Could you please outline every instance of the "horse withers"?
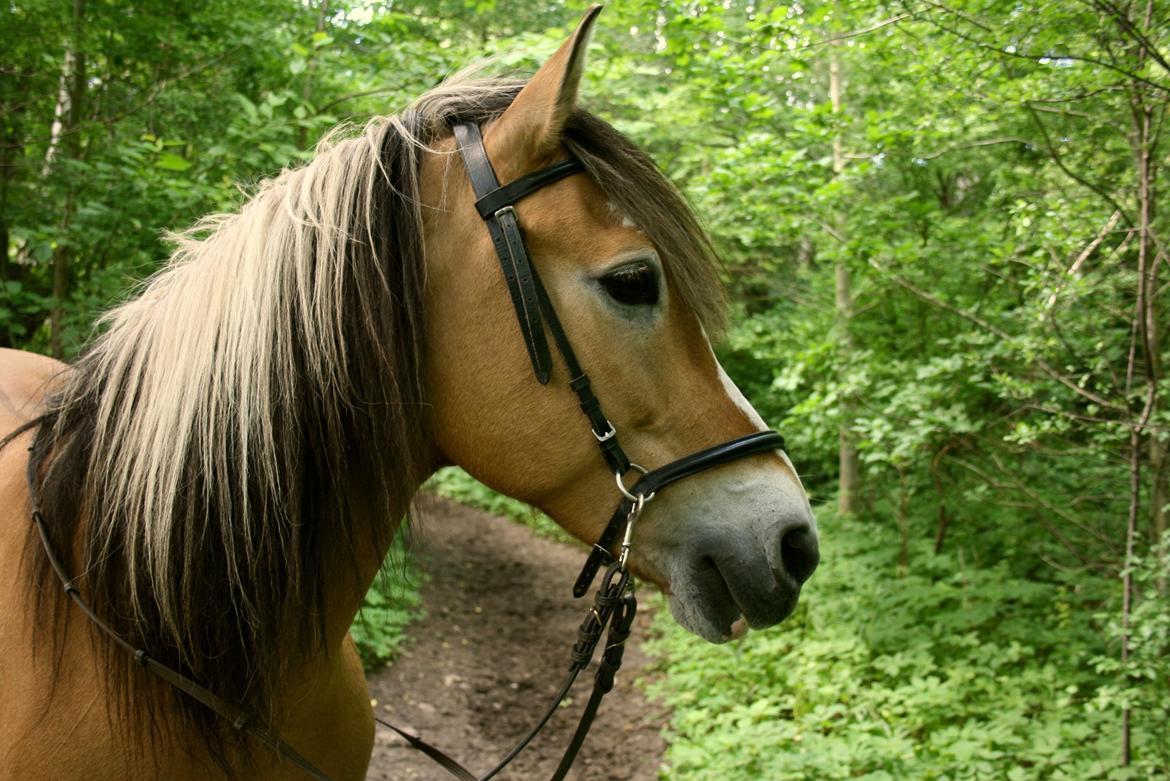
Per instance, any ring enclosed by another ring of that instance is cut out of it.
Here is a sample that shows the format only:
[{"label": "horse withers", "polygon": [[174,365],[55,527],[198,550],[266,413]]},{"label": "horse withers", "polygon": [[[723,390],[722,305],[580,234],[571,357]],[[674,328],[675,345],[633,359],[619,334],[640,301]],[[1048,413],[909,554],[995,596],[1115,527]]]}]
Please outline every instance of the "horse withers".
[{"label": "horse withers", "polygon": [[[640,149],[575,103],[594,11],[527,83],[454,76],[398,115],[373,120],[359,135],[324,142],[313,161],[267,182],[238,213],[207,218],[179,237],[173,258],[136,297],[105,315],[100,333],[71,367],[26,353],[0,351],[0,432],[17,431],[0,453],[0,643],[0,778],[303,778],[297,769],[207,708],[145,672],[80,615],[62,594],[29,516],[39,508],[49,543],[94,611],[127,641],[244,709],[335,780],[364,777],[374,726],[363,674],[348,629],[418,486],[439,466],[456,463],[494,489],[532,503],[586,543],[596,542],[619,496],[611,466],[596,453],[600,432],[582,418],[564,362],[551,362],[546,385],[533,380],[532,327],[518,329],[513,291],[477,201],[450,128],[464,122],[483,129],[483,148],[500,182],[511,182],[570,158],[582,168],[509,205],[547,299],[631,458],[651,468],[766,427],[719,366],[706,337],[721,327],[722,297],[712,248],[684,201]],[[771,449],[711,468],[663,490],[646,507],[633,533],[630,569],[663,589],[680,624],[714,643],[785,618],[818,560],[815,527],[805,494],[785,453]]]}]

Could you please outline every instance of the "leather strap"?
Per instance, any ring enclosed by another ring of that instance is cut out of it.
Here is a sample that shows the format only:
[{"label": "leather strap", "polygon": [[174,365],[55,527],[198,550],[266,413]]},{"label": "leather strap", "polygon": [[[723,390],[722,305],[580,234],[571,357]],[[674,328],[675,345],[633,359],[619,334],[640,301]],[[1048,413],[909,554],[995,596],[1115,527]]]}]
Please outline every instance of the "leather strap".
[{"label": "leather strap", "polygon": [[393,724],[375,716],[375,720],[378,724],[391,730],[406,740],[411,747],[423,753],[453,776],[461,781],[477,781],[477,777],[468,770],[460,763],[441,750],[433,746],[419,737],[403,730]]},{"label": "leather strap", "polygon": [[[630,489],[632,494],[648,497],[677,481],[707,469],[759,453],[785,449],[785,440],[776,432],[770,430],[747,435],[686,456],[647,473]],[[615,560],[611,550],[623,530],[633,503],[627,498],[623,498],[591,551],[573,588],[574,597],[581,597],[587,592],[600,567]]]},{"label": "leather strap", "polygon": [[522,177],[483,195],[478,197],[475,205],[481,217],[486,220],[492,217],[500,210],[516,203],[530,194],[567,176],[585,171],[584,166],[577,160],[571,159],[560,162],[542,170],[528,174]]},{"label": "leather strap", "polygon": [[631,591],[624,596],[610,624],[605,650],[595,675],[594,687],[571,740],[564,753],[551,781],[561,781],[569,771],[591,727],[602,700],[613,688],[616,674],[621,666],[626,642],[630,635],[638,603]]},{"label": "leather strap", "polygon": [[130,655],[144,668],[170,685],[186,694],[229,721],[236,730],[245,730],[284,760],[296,766],[308,775],[320,781],[330,781],[329,777],[293,748],[276,732],[253,722],[248,714],[238,706],[226,700],[194,681],[151,657],[145,650],[134,647],[97,615],[84,600],[63,566],[50,542],[43,515],[38,507],[34,507],[32,517],[51,568],[63,585],[65,592],[99,630]]},{"label": "leather strap", "polygon": [[[514,209],[507,204],[485,218],[518,319],[524,341],[538,381],[542,384],[548,384],[551,371],[551,358],[544,331],[534,278],[534,272],[525,248]],[[455,136],[477,198],[482,198],[498,190],[499,185],[486,153],[478,126],[474,124],[461,124],[454,127]]]},{"label": "leather strap", "polygon": [[546,324],[565,363],[570,379],[569,385],[576,395],[610,471],[621,474],[629,470],[630,463],[617,438],[616,431],[602,411],[599,401],[592,391],[588,377],[581,368],[562,325],[526,249],[513,206],[522,199],[542,188],[565,177],[586,170],[578,160],[568,160],[523,176],[504,186],[500,186],[487,155],[479,127],[472,123],[459,123],[452,128],[477,200],[476,208],[489,230],[517,316],[523,338],[538,381],[546,385],[551,375],[551,358],[545,334]]}]

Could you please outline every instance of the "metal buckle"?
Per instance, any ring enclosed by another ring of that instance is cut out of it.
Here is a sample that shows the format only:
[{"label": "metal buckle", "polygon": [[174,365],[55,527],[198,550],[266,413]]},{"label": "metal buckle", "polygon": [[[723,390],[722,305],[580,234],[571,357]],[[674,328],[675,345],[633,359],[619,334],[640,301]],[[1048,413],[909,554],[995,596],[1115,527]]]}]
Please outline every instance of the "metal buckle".
[{"label": "metal buckle", "polygon": [[500,219],[502,215],[510,213],[515,219],[516,215],[515,210],[512,205],[508,205],[499,209],[495,212],[493,216],[496,220]]},{"label": "metal buckle", "polygon": [[609,430],[605,434],[600,434],[595,430],[591,428],[591,431],[599,443],[605,442],[616,436],[616,429],[610,421],[606,419],[606,424]]}]

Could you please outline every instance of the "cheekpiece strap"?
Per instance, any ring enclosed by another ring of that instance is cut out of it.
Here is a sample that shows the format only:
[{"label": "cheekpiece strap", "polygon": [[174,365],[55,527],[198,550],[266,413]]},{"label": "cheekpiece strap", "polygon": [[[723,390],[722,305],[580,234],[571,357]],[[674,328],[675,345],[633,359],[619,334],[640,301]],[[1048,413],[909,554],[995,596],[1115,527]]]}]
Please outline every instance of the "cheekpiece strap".
[{"label": "cheekpiece strap", "polygon": [[[551,373],[551,357],[543,325],[541,310],[536,291],[535,273],[527,253],[514,209],[508,204],[484,217],[517,315],[521,331],[536,377],[541,384],[547,384]],[[471,123],[454,125],[454,134],[476,196],[481,199],[499,190],[498,181],[488,158],[478,126]]]},{"label": "cheekpiece strap", "polygon": [[630,468],[630,463],[618,440],[616,430],[604,414],[585,373],[579,363],[548,294],[527,252],[513,206],[527,196],[570,175],[586,171],[579,160],[569,159],[521,177],[505,185],[500,185],[488,158],[479,127],[471,122],[453,125],[453,132],[476,196],[476,209],[488,227],[517,316],[523,338],[538,381],[547,385],[551,372],[551,356],[545,332],[546,325],[563,359],[570,379],[569,386],[574,392],[610,471],[624,475]]}]

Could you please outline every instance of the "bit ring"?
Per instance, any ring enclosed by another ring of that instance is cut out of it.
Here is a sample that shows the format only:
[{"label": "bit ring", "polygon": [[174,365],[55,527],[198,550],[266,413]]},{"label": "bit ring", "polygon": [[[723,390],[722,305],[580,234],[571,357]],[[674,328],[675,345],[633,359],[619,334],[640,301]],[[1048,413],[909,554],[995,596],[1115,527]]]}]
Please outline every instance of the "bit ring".
[{"label": "bit ring", "polygon": [[[615,471],[615,478],[618,489],[627,500],[637,503],[642,495],[635,495],[628,490],[623,481],[623,474]],[[630,463],[630,467],[644,475],[648,474],[648,470],[641,466],[635,463]],[[643,498],[643,501],[648,501],[654,496],[654,492]]]}]

